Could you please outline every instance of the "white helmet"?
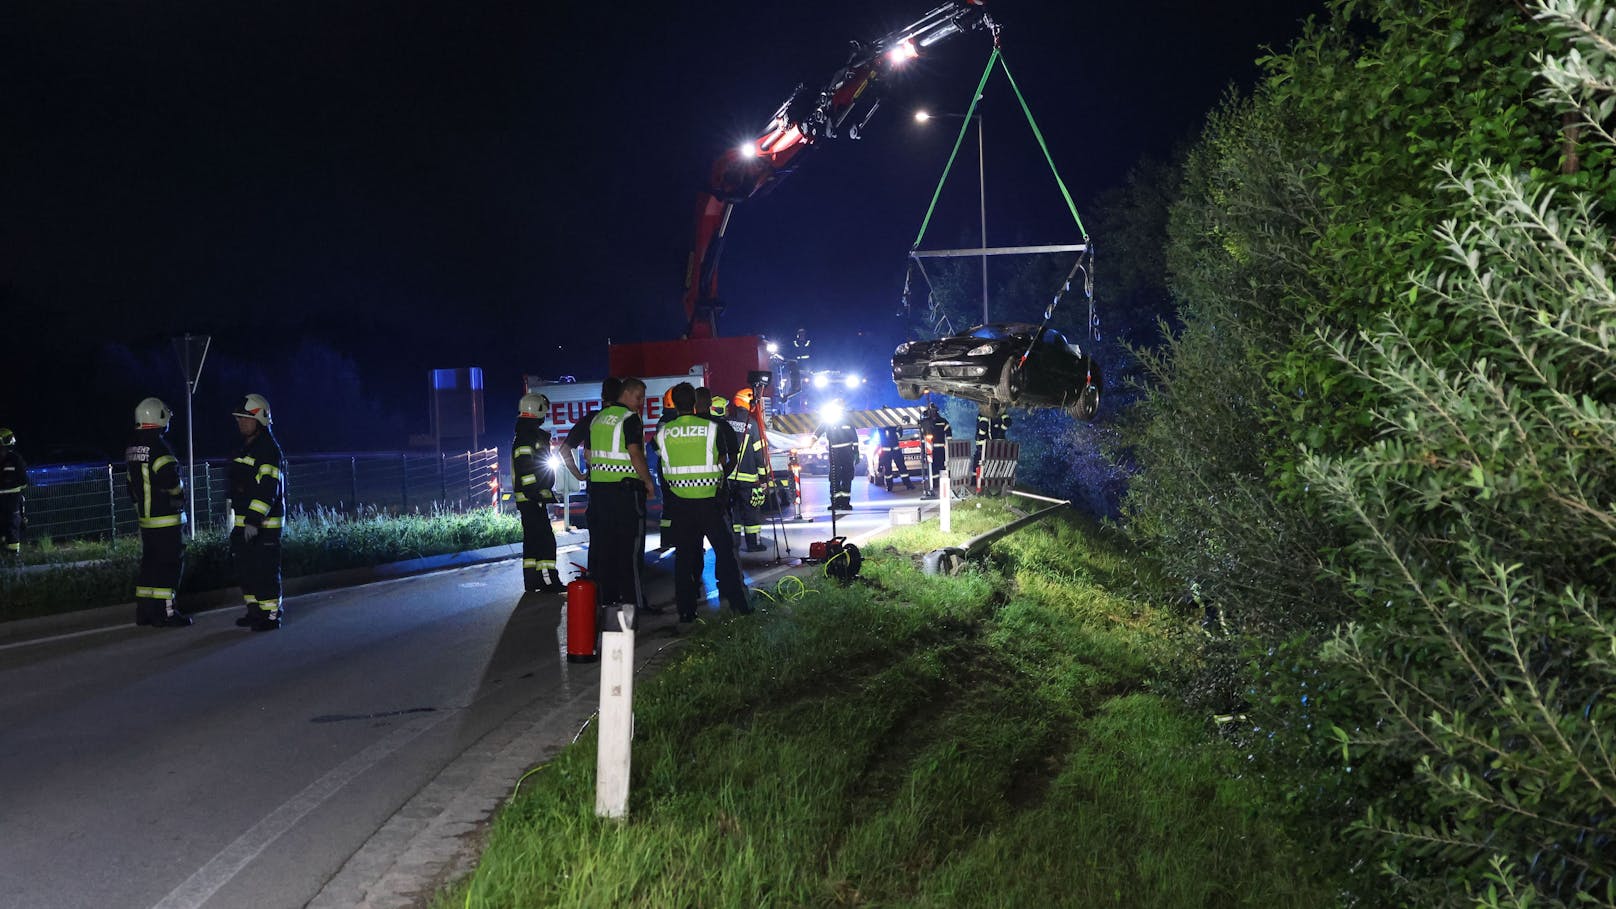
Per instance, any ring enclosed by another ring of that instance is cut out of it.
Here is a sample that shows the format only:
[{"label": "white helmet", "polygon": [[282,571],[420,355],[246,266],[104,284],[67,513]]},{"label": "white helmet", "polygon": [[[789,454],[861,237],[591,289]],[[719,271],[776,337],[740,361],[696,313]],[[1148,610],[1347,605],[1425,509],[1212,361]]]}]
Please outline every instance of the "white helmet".
[{"label": "white helmet", "polygon": [[545,395],[536,393],[529,393],[522,396],[519,402],[519,416],[542,419],[549,413],[549,401]]},{"label": "white helmet", "polygon": [[268,426],[271,422],[270,408],[266,399],[258,394],[248,394],[245,398],[243,404],[233,413],[237,417],[255,419],[261,426]]},{"label": "white helmet", "polygon": [[141,427],[155,427],[167,429],[173,414],[163,401],[155,397],[148,397],[140,402],[135,408],[134,415],[136,424]]}]

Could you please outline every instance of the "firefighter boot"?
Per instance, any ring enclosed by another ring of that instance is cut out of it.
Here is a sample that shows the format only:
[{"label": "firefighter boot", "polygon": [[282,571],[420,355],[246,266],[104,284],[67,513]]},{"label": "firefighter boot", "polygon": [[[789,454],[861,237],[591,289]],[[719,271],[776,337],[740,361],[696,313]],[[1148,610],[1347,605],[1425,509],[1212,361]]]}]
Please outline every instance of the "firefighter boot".
[{"label": "firefighter boot", "polygon": [[157,625],[161,623],[162,608],[156,601],[144,597],[137,598],[134,623],[138,626]]},{"label": "firefighter boot", "polygon": [[259,614],[251,626],[251,631],[260,632],[278,630],[282,623],[282,618],[279,610],[259,610]]},{"label": "firefighter boot", "polygon": [[245,614],[235,619],[235,625],[239,627],[250,627],[259,619],[259,610],[255,601],[250,601],[245,604]]},{"label": "firefighter boot", "polygon": [[566,584],[562,582],[558,571],[551,569],[540,570],[544,580],[541,590],[547,593],[564,593],[566,590]]},{"label": "firefighter boot", "polygon": [[524,588],[525,592],[539,592],[548,590],[543,571],[533,568],[523,568]]},{"label": "firefighter boot", "polygon": [[754,532],[745,533],[745,544],[744,551],[749,552],[758,552],[765,551],[767,547],[760,541],[758,533]]},{"label": "firefighter boot", "polygon": [[160,620],[153,623],[165,627],[185,627],[190,626],[194,623],[191,617],[177,611],[173,606],[173,600],[166,600],[162,608],[164,613]]}]

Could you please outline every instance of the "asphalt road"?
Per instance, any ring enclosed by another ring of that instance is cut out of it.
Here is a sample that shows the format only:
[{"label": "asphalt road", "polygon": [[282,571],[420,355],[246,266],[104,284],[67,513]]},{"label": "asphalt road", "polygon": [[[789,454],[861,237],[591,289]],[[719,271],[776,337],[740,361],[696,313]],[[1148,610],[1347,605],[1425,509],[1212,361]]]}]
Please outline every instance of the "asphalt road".
[{"label": "asphalt road", "polygon": [[[0,906],[32,909],[351,906],[407,906],[466,860],[466,831],[491,813],[521,771],[570,741],[597,704],[597,667],[566,661],[563,597],[521,594],[518,563],[507,561],[288,599],[288,624],[280,632],[256,634],[234,627],[237,608],[206,613],[189,629],[120,628],[0,648]],[[887,526],[890,506],[919,493],[887,494],[859,480],[854,487],[856,514],[837,522],[837,532],[857,539]],[[823,479],[809,479],[805,512],[816,520],[779,526],[798,559],[829,532]],[[636,662],[645,664],[677,641],[670,614],[642,618]],[[651,602],[671,603],[671,555],[648,554]],[[743,559],[755,585],[793,566],[770,551]]]}]

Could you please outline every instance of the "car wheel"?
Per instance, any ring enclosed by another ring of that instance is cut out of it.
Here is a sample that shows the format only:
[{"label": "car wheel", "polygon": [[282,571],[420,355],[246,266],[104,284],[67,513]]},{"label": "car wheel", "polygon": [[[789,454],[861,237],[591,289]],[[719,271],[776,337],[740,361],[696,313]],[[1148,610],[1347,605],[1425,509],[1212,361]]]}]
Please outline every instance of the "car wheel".
[{"label": "car wheel", "polygon": [[1068,406],[1067,410],[1072,417],[1091,422],[1097,418],[1100,405],[1100,389],[1096,385],[1088,384],[1082,389],[1076,402]]},{"label": "car wheel", "polygon": [[998,388],[998,395],[1006,404],[1013,403],[1019,399],[1024,389],[1025,371],[1014,362],[1010,361],[1005,364]]},{"label": "car wheel", "polygon": [[917,400],[922,397],[923,392],[920,385],[915,383],[900,383],[897,388],[899,397],[904,400]]}]

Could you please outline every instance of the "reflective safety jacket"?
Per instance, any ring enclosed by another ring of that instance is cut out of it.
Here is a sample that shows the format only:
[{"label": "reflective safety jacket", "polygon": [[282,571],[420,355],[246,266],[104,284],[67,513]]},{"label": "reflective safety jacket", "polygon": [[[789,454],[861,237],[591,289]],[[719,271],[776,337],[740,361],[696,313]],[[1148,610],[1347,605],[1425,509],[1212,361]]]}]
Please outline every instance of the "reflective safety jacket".
[{"label": "reflective safety jacket", "polygon": [[715,421],[691,414],[683,414],[662,425],[657,432],[657,442],[662,458],[662,474],[670,492],[682,499],[710,499],[716,496],[724,475],[724,453],[720,438],[720,427]]},{"label": "reflective safety jacket", "polygon": [[125,452],[128,493],[136,511],[139,525],[142,529],[178,527],[186,522],[183,482],[176,457],[159,429],[138,429]]},{"label": "reflective safety jacket", "polygon": [[234,527],[243,527],[250,524],[264,528],[282,528],[284,516],[284,485],[282,453],[268,426],[260,428],[240,449],[230,463],[229,477],[230,497],[234,515]]},{"label": "reflective safety jacket", "polygon": [[763,444],[762,439],[752,419],[750,411],[742,411],[744,417],[728,421],[738,443],[738,453],[736,465],[729,478],[737,483],[752,484],[760,481],[763,468]]},{"label": "reflective safety jacket", "polygon": [[620,404],[613,403],[592,415],[589,431],[588,466],[588,481],[591,485],[621,482],[636,478],[636,472],[628,449],[630,444],[644,444],[641,436],[629,438],[626,430],[630,424],[639,425],[634,413]]},{"label": "reflective safety jacket", "polygon": [[951,425],[939,412],[933,419],[922,418],[920,427],[928,447],[945,446],[947,440],[951,434]]},{"label": "reflective safety jacket", "polygon": [[857,459],[858,436],[856,429],[845,419],[835,424],[823,425],[816,431],[815,436],[823,435],[825,437],[831,458],[851,462]]},{"label": "reflective safety jacket", "polygon": [[542,420],[520,416],[517,420],[512,459],[515,501],[519,503],[532,502],[550,503],[557,500],[553,491],[555,476],[550,463],[550,433],[542,428]]},{"label": "reflective safety jacket", "polygon": [[0,494],[19,494],[29,484],[26,463],[20,454],[13,449],[0,449]]}]

